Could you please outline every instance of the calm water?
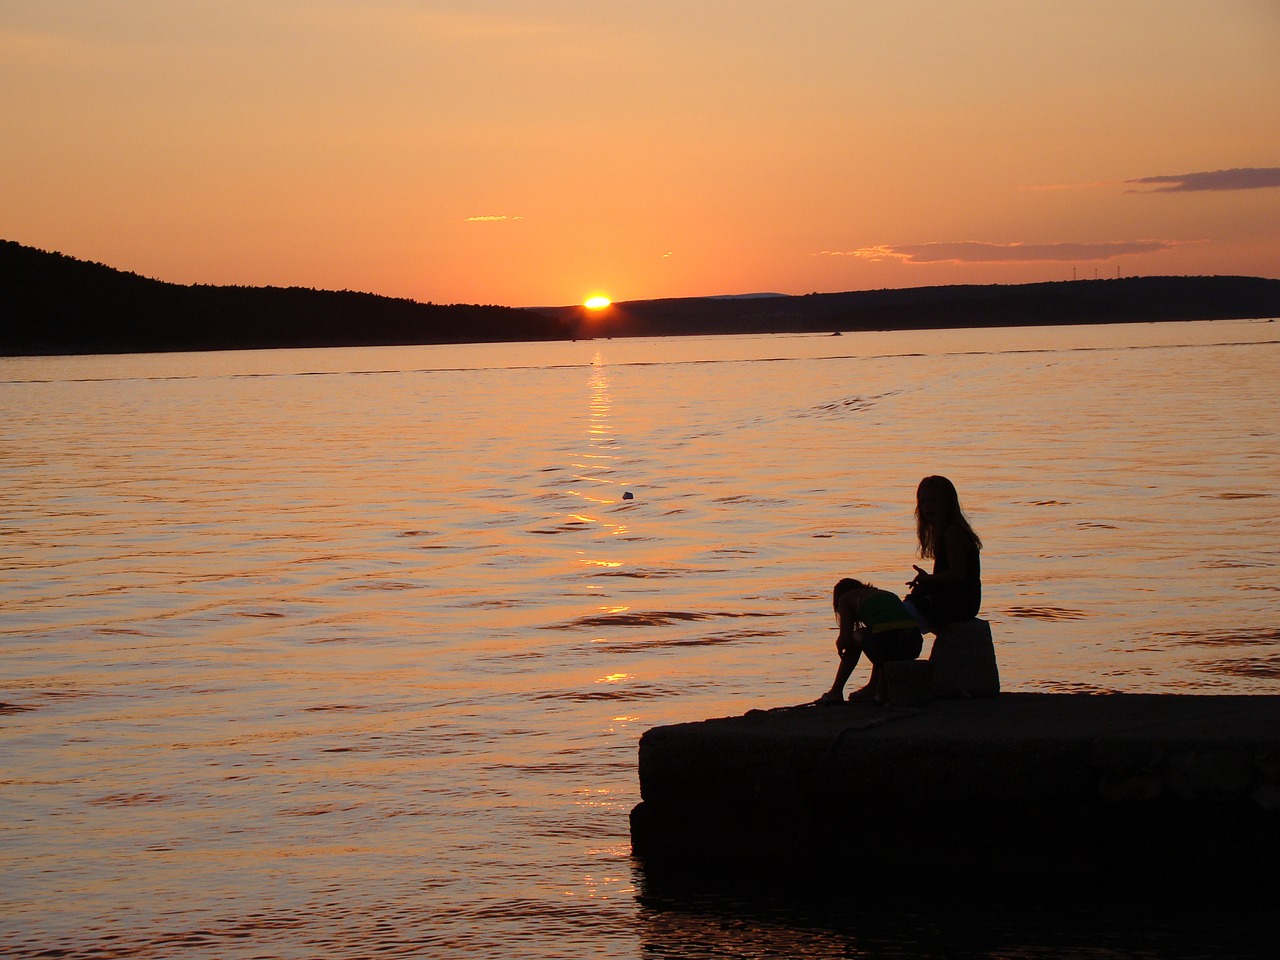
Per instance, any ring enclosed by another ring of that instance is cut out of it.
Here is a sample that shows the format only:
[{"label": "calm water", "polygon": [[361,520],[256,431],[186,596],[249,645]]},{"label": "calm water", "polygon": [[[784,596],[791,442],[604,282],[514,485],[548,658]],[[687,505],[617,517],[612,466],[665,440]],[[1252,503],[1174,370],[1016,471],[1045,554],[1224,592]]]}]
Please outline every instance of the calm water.
[{"label": "calm water", "polygon": [[1013,690],[1278,693],[1280,334],[1271,322],[1011,330],[0,360],[3,665],[0,676],[0,955],[7,957],[291,957],[1220,956],[1249,953],[1248,919],[999,903],[957,914],[935,904],[859,905],[682,895],[657,887],[630,858],[626,813],[638,800],[635,743],[647,727],[811,700],[830,682],[834,628],[826,593],[841,574],[898,587],[914,562],[913,487],[928,472],[952,476],[984,541],[985,616],[993,622],[1005,688]]}]

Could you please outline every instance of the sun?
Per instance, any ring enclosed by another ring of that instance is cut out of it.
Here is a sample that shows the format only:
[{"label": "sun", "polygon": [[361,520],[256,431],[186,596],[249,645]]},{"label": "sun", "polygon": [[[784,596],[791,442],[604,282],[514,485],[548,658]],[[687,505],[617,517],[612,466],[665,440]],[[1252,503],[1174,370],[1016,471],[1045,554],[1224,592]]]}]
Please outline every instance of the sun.
[{"label": "sun", "polygon": [[584,305],[587,309],[596,310],[600,310],[610,306],[612,302],[609,298],[603,295],[594,295],[589,297],[584,301]]}]

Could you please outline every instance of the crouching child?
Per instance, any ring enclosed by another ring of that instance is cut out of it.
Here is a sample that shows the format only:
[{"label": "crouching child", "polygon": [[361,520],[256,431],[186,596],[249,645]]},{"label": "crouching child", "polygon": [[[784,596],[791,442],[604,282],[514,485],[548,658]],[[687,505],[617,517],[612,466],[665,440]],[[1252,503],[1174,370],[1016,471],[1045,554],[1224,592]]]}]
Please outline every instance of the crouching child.
[{"label": "crouching child", "polygon": [[844,688],[864,652],[871,664],[870,679],[864,687],[850,695],[849,699],[873,698],[880,703],[887,701],[883,666],[886,662],[916,659],[921,654],[923,639],[918,623],[897,595],[855,579],[843,578],[834,586],[833,605],[839,626],[836,648],[840,659],[833,686],[818,700],[820,704],[841,703],[844,698]]}]

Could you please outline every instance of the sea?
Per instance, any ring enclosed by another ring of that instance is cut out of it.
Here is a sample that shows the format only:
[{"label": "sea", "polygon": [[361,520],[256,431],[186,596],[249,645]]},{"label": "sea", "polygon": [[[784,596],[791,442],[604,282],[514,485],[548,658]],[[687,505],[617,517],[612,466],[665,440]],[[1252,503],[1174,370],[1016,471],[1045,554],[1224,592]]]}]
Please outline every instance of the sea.
[{"label": "sea", "polygon": [[848,863],[849,886],[813,888],[801,877],[693,888],[649,876],[630,851],[628,813],[639,800],[637,740],[650,727],[811,702],[835,672],[831,584],[848,575],[903,592],[917,557],[913,491],[926,474],[951,477],[983,545],[984,616],[993,626],[1003,690],[1068,693],[1280,694],[1280,325],[1264,320],[888,332],[0,359],[0,956],[7,958],[302,958],[1193,957],[1274,956],[1273,905],[1208,874],[1181,894],[1150,896],[1123,881],[1089,890],[879,891],[874,864]]}]

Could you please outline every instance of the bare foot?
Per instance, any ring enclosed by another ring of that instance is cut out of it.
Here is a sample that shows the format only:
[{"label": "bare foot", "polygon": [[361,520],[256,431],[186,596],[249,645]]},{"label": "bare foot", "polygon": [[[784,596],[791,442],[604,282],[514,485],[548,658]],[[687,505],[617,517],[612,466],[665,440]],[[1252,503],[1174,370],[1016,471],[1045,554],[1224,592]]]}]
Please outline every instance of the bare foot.
[{"label": "bare foot", "polygon": [[870,683],[862,688],[850,694],[848,698],[850,701],[865,700],[875,697],[875,691]]}]

